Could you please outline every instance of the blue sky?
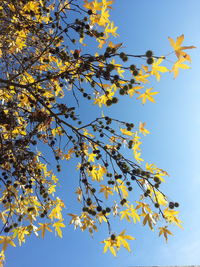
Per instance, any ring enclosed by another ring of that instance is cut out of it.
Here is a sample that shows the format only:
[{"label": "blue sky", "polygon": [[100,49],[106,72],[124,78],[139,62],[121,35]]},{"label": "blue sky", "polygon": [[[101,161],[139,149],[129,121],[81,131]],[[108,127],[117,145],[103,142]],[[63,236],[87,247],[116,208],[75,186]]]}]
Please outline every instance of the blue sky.
[{"label": "blue sky", "polygon": [[[190,52],[192,59],[191,69],[181,71],[179,76],[174,81],[172,75],[165,74],[159,83],[153,83],[155,90],[161,92],[155,97],[156,103],[148,103],[143,106],[140,102],[128,97],[122,98],[119,104],[109,109],[104,109],[104,113],[108,113],[117,118],[135,122],[147,122],[147,129],[152,133],[143,139],[143,157],[147,162],[155,164],[169,172],[170,176],[163,189],[172,199],[180,202],[180,218],[183,222],[184,230],[172,228],[174,234],[166,245],[163,239],[158,237],[157,232],[152,232],[144,227],[126,224],[122,226],[116,223],[116,229],[122,229],[126,228],[128,233],[132,234],[137,239],[131,243],[132,253],[122,250],[115,259],[112,255],[102,253],[103,246],[99,243],[106,235],[106,227],[102,227],[92,239],[87,232],[74,231],[72,226],[66,226],[63,239],[56,238],[53,234],[47,234],[44,240],[32,237],[27,240],[26,244],[19,248],[11,248],[7,254],[6,267],[58,266],[85,267],[96,266],[123,267],[145,265],[192,265],[200,263],[200,230],[199,226],[200,214],[199,204],[200,198],[200,102],[200,55],[199,51],[200,43],[200,19],[199,15],[200,5],[200,0],[170,0],[166,1],[154,0],[150,1],[146,0],[135,1],[127,0],[116,0],[111,13],[112,19],[118,27],[119,36],[117,43],[123,42],[124,50],[131,53],[140,54],[149,49],[153,50],[155,54],[160,55],[171,51],[167,36],[174,38],[184,33],[185,37],[185,45],[194,45],[198,47]],[[63,167],[61,178],[64,182],[60,190],[67,201],[66,213],[71,212],[70,207],[78,209],[68,188],[75,184],[75,177],[72,164]],[[84,116],[88,116],[89,110],[85,107]]]}]

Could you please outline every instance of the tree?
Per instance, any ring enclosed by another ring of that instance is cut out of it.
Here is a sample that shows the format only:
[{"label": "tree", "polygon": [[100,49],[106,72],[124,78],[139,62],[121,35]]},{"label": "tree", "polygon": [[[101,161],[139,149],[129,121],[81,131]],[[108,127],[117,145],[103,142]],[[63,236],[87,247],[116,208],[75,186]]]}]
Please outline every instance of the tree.
[{"label": "tree", "polygon": [[[1,209],[0,217],[2,223],[0,241],[2,245],[1,257],[3,261],[5,251],[9,245],[15,246],[18,240],[20,246],[25,241],[28,235],[35,233],[44,237],[46,232],[55,230],[58,236],[62,237],[62,229],[65,225],[65,219],[61,213],[66,204],[55,194],[59,180],[49,167],[48,160],[49,151],[54,156],[57,172],[61,171],[60,161],[77,158],[77,198],[80,203],[80,214],[69,213],[71,224],[84,230],[88,229],[91,234],[96,231],[101,223],[107,223],[109,237],[102,241],[105,251],[110,250],[115,256],[121,245],[130,251],[128,240],[135,239],[123,231],[119,234],[115,234],[109,219],[113,217],[136,223],[141,221],[151,229],[155,228],[158,221],[162,220],[164,224],[159,227],[159,235],[163,235],[166,240],[171,233],[167,225],[171,223],[181,227],[177,212],[178,203],[169,201],[165,193],[161,191],[160,185],[168,174],[154,164],[143,164],[144,160],[141,157],[141,136],[150,133],[142,122],[137,129],[132,122],[121,121],[103,114],[90,122],[81,117],[77,107],[83,103],[83,99],[88,99],[88,106],[93,103],[100,107],[104,105],[108,107],[116,104],[123,95],[135,96],[144,104],[148,101],[155,102],[154,96],[158,93],[146,86],[147,81],[155,77],[158,82],[162,73],[171,72],[177,77],[179,68],[186,69],[190,67],[184,62],[192,60],[185,50],[195,46],[181,46],[185,35],[178,36],[176,40],[169,38],[176,60],[171,67],[167,61],[168,56],[156,56],[150,49],[141,55],[124,53],[122,43],[114,43],[109,39],[117,36],[117,28],[111,20],[109,12],[113,1],[79,1],[7,0],[0,3],[0,18],[1,36],[0,65],[1,69],[0,84],[0,95],[1,99],[0,110],[0,131]],[[128,197],[133,185],[138,186],[139,195],[136,203],[131,203]],[[121,149],[122,143],[133,152],[133,160],[126,158]],[[142,59],[146,59],[146,64],[142,65]],[[167,66],[159,65],[166,62]]]}]

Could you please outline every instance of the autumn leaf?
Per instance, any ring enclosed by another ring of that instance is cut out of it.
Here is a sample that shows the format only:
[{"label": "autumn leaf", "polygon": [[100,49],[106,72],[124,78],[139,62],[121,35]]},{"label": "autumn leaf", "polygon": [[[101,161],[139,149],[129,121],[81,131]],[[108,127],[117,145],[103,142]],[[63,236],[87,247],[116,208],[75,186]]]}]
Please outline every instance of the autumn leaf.
[{"label": "autumn leaf", "polygon": [[111,187],[103,185],[99,185],[102,187],[99,192],[105,193],[104,194],[105,198],[108,199],[109,194],[112,195],[113,195],[113,192]]},{"label": "autumn leaf", "polygon": [[136,150],[134,150],[134,156],[137,162],[140,163],[142,161],[143,161],[145,160],[140,157],[141,156],[141,152],[139,152]]},{"label": "autumn leaf", "polygon": [[120,128],[120,130],[122,133],[122,134],[130,136],[131,136],[135,133],[131,133],[133,132],[127,130],[127,129]]},{"label": "autumn leaf", "polygon": [[140,122],[139,125],[139,130],[145,137],[147,133],[148,135],[150,132],[145,128],[144,128],[146,124],[144,121],[144,123]]},{"label": "autumn leaf", "polygon": [[187,65],[182,63],[186,61],[187,60],[183,57],[182,57],[176,61],[172,68],[171,72],[175,73],[174,74],[174,78],[176,78],[178,76],[179,72],[179,68],[183,69],[187,69],[191,68]]},{"label": "autumn leaf", "polygon": [[119,179],[118,179],[116,184],[114,188],[115,191],[119,191],[119,189],[122,194],[123,198],[127,198],[129,194],[127,188],[127,187],[124,182]]},{"label": "autumn leaf", "polygon": [[18,237],[19,245],[21,246],[22,243],[25,243],[25,235],[29,235],[31,233],[27,230],[28,228],[26,227],[19,227],[13,230],[14,234],[13,233],[13,238]]},{"label": "autumn leaf", "polygon": [[143,72],[141,68],[137,76],[134,76],[134,79],[138,82],[145,83],[143,84],[150,82],[146,79],[151,75],[147,73],[145,73]]},{"label": "autumn leaf", "polygon": [[136,210],[136,208],[135,210],[132,204],[129,208],[120,212],[121,216],[120,218],[121,220],[125,218],[128,222],[131,222],[131,218],[135,224],[138,221],[140,221],[140,218]]},{"label": "autumn leaf", "polygon": [[181,46],[184,39],[184,35],[183,34],[178,37],[177,36],[176,43],[172,38],[168,37],[170,43],[173,48],[178,59],[184,58],[186,60],[190,62],[191,62],[191,59],[189,55],[184,51],[182,50],[197,48],[194,46]]},{"label": "autumn leaf", "polygon": [[125,232],[125,230],[118,235],[111,235],[111,237],[101,242],[105,244],[104,247],[103,253],[104,251],[104,253],[109,249],[111,253],[112,253],[115,257],[117,252],[121,247],[122,246],[128,250],[130,253],[130,248],[129,243],[125,240],[134,240],[135,238],[129,235],[125,235],[126,230]]},{"label": "autumn leaf", "polygon": [[61,220],[60,220],[54,223],[52,226],[55,227],[55,230],[58,235],[58,236],[62,238],[62,232],[61,228],[65,227],[65,224],[63,223],[64,219],[63,219]]},{"label": "autumn leaf", "polygon": [[172,235],[172,233],[168,230],[167,226],[163,227],[159,227],[160,231],[159,232],[159,236],[164,235],[166,242],[168,241],[168,235]]},{"label": "autumn leaf", "polygon": [[152,225],[153,222],[151,214],[147,213],[149,214],[146,214],[143,220],[143,225],[147,225],[145,224],[148,223],[148,225],[152,231],[153,229],[153,223]]},{"label": "autumn leaf", "polygon": [[178,218],[178,216],[179,212],[177,211],[166,208],[163,212],[166,220],[169,222],[174,224],[181,228],[183,228],[181,224],[182,223]]},{"label": "autumn leaf", "polygon": [[142,99],[142,104],[145,104],[147,99],[148,100],[151,102],[155,103],[155,101],[153,97],[151,97],[155,95],[159,93],[157,92],[152,92],[150,91],[154,88],[150,88],[146,90],[145,93],[141,94],[137,99]]},{"label": "autumn leaf", "polygon": [[130,247],[127,241],[126,242],[126,238],[128,240],[135,240],[135,238],[129,235],[125,235],[126,230],[125,232],[125,230],[121,232],[117,237],[117,247],[120,248],[121,246],[121,245],[125,248],[130,252],[130,250],[131,252]]},{"label": "autumn leaf", "polygon": [[0,236],[0,240],[1,238],[0,243],[1,244],[3,245],[2,250],[5,251],[7,249],[8,245],[12,245],[10,246],[16,247],[16,246],[11,237],[7,236]]},{"label": "autumn leaf", "polygon": [[155,191],[154,193],[155,195],[155,199],[154,197],[155,202],[156,202],[160,205],[166,206],[168,203],[165,196],[160,192],[159,191]]},{"label": "autumn leaf", "polygon": [[37,223],[41,226],[37,229],[37,231],[41,231],[42,233],[42,238],[44,238],[46,230],[49,230],[47,231],[52,232],[52,230],[49,226],[53,224],[51,223]]},{"label": "autumn leaf", "polygon": [[151,75],[155,75],[158,82],[159,81],[160,81],[161,74],[159,72],[165,73],[163,72],[169,72],[168,68],[167,68],[164,66],[158,66],[162,63],[163,59],[162,57],[158,59],[156,62],[155,58],[152,65]]}]

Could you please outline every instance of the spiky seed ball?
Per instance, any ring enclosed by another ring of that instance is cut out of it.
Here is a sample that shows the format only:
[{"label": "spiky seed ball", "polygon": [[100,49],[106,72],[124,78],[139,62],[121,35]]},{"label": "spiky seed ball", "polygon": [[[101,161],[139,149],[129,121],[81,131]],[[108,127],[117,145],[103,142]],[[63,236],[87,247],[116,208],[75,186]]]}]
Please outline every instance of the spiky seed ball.
[{"label": "spiky seed ball", "polygon": [[106,209],[107,214],[108,213],[112,211],[111,210],[108,206]]},{"label": "spiky seed ball", "polygon": [[125,94],[125,90],[124,89],[120,89],[119,93],[120,95],[124,95]]},{"label": "spiky seed ball", "polygon": [[150,65],[153,64],[153,60],[154,61],[152,57],[149,57],[146,62],[148,62],[146,63]]},{"label": "spiky seed ball", "polygon": [[133,76],[137,76],[138,75],[138,71],[136,70],[133,71]]},{"label": "spiky seed ball", "polygon": [[113,233],[111,236],[111,240],[115,240],[116,238],[116,237]]},{"label": "spiky seed ball", "polygon": [[102,207],[101,206],[97,206],[97,208],[96,208],[98,212],[102,211]]},{"label": "spiky seed ball", "polygon": [[121,60],[122,59],[126,56],[124,52],[121,52],[119,56],[120,56]]},{"label": "spiky seed ball", "polygon": [[113,105],[114,104],[118,102],[118,98],[117,97],[113,97],[112,100]]},{"label": "spiky seed ball", "polygon": [[91,9],[90,10],[89,9],[87,13],[89,14],[87,15],[92,15],[93,13]]},{"label": "spiky seed ball", "polygon": [[159,177],[156,176],[153,178],[156,183],[159,183],[160,181]]},{"label": "spiky seed ball", "polygon": [[5,233],[7,233],[11,230],[10,229],[9,227],[5,227],[4,230]]},{"label": "spiky seed ball", "polygon": [[153,56],[153,52],[150,50],[148,50],[145,55],[147,56],[145,57],[151,58]]},{"label": "spiky seed ball", "polygon": [[135,71],[136,70],[136,66],[135,65],[131,65],[130,68],[130,70]]},{"label": "spiky seed ball", "polygon": [[110,99],[109,98],[106,102],[107,107],[108,106],[111,106],[112,104],[112,100]]}]

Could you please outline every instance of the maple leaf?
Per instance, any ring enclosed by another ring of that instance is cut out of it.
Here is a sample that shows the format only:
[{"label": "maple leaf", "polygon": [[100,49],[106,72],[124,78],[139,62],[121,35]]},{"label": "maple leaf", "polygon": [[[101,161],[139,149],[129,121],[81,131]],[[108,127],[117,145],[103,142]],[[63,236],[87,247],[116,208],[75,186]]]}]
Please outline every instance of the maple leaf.
[{"label": "maple leaf", "polygon": [[8,245],[10,245],[14,247],[16,247],[16,246],[11,237],[5,236],[0,236],[0,240],[1,238],[0,243],[0,244],[4,245],[3,246],[2,250],[5,251],[7,249]]},{"label": "maple leaf", "polygon": [[137,99],[142,99],[142,104],[145,104],[146,102],[146,100],[148,100],[154,103],[155,103],[155,101],[153,97],[151,96],[158,94],[158,92],[152,92],[150,91],[154,88],[150,88],[146,90],[145,93],[141,94]]},{"label": "maple leaf", "polygon": [[177,60],[173,66],[171,71],[174,72],[174,78],[176,78],[178,76],[179,72],[179,68],[183,69],[187,69],[191,68],[187,65],[182,63],[187,60],[183,57],[181,57],[181,58]]},{"label": "maple leaf", "polygon": [[102,187],[99,192],[103,192],[106,199],[108,199],[108,195],[111,194],[109,195],[113,195],[113,193],[112,188],[108,186],[100,185]]},{"label": "maple leaf", "polygon": [[127,188],[124,184],[124,182],[119,179],[118,178],[116,186],[114,188],[115,191],[119,191],[120,190],[122,194],[123,197],[126,198],[127,198],[129,194],[127,190]]},{"label": "maple leaf", "polygon": [[134,156],[137,162],[140,163],[142,161],[143,161],[145,160],[140,157],[141,156],[141,152],[139,152],[135,150],[134,151]]},{"label": "maple leaf", "polygon": [[72,217],[72,218],[69,224],[74,224],[74,229],[78,229],[76,228],[79,227],[81,228],[82,227],[82,223],[80,217],[78,215],[72,214],[67,214]]},{"label": "maple leaf", "polygon": [[124,44],[122,43],[114,44],[114,43],[110,41],[108,44],[109,47],[117,49],[119,48]]},{"label": "maple leaf", "polygon": [[120,130],[122,133],[122,134],[130,136],[131,136],[135,133],[132,133],[132,132],[122,128],[120,128]]},{"label": "maple leaf", "polygon": [[154,200],[160,205],[166,206],[168,202],[167,202],[166,198],[161,192],[157,191],[154,192],[155,196],[155,199]]},{"label": "maple leaf", "polygon": [[149,82],[146,78],[150,76],[151,75],[143,73],[142,69],[141,68],[137,76],[134,76],[134,79],[138,82],[145,83]]},{"label": "maple leaf", "polygon": [[125,248],[130,252],[130,247],[127,241],[126,242],[126,238],[128,240],[135,240],[135,238],[129,235],[125,235],[126,230],[125,232],[125,230],[121,232],[117,237],[117,244],[118,250],[121,246],[121,245]]},{"label": "maple leaf", "polygon": [[27,227],[19,227],[13,230],[14,234],[13,237],[14,239],[17,235],[18,237],[19,245],[21,246],[22,243],[25,243],[25,235],[29,235],[30,233],[31,232],[27,231]]},{"label": "maple leaf", "polygon": [[138,90],[142,89],[143,88],[145,87],[143,86],[134,86],[134,87],[128,90],[128,94],[130,95],[131,98],[135,93],[139,94]]},{"label": "maple leaf", "polygon": [[63,205],[62,207],[62,203],[58,202],[55,208],[54,207],[49,215],[49,217],[52,221],[54,219],[52,218],[61,219],[62,219],[62,213],[61,213]]},{"label": "maple leaf", "polygon": [[88,154],[88,162],[94,162],[95,160],[96,154],[92,153],[90,154]]},{"label": "maple leaf", "polygon": [[145,137],[147,133],[148,135],[150,132],[145,128],[144,128],[146,124],[145,122],[143,123],[140,122],[139,126],[139,130]]},{"label": "maple leaf", "polygon": [[54,128],[52,131],[53,136],[56,136],[58,134],[59,135],[63,135],[64,133],[61,127],[56,127],[58,128]]},{"label": "maple leaf", "polygon": [[140,219],[139,215],[138,215],[136,210],[135,210],[133,205],[132,204],[129,208],[120,212],[121,215],[120,219],[121,221],[124,217],[128,222],[131,222],[131,217],[132,219],[135,224],[138,221],[140,221]]},{"label": "maple leaf", "polygon": [[146,214],[143,221],[143,225],[146,225],[147,221],[148,223],[148,224],[151,230],[153,230],[153,224],[152,226],[153,221],[151,215],[152,214]]},{"label": "maple leaf", "polygon": [[36,13],[38,12],[39,5],[40,4],[35,1],[29,1],[28,3],[24,5],[23,10],[26,11],[30,11],[28,12],[33,11]]},{"label": "maple leaf", "polygon": [[109,249],[111,253],[115,256],[116,256],[116,253],[121,247],[122,246],[128,250],[130,253],[130,247],[127,241],[125,240],[134,240],[135,238],[129,235],[125,235],[126,230],[125,232],[125,230],[123,231],[113,239],[111,237],[101,242],[105,244],[103,252],[105,253],[108,249]]},{"label": "maple leaf", "polygon": [[39,231],[41,230],[42,232],[42,238],[44,238],[46,230],[49,230],[47,231],[52,232],[52,230],[49,226],[53,224],[51,223],[39,223],[37,224],[42,225],[36,230]]},{"label": "maple leaf", "polygon": [[120,212],[121,215],[120,220],[124,219],[125,218],[128,222],[132,221],[130,220],[130,216],[129,209],[127,209]]},{"label": "maple leaf", "polygon": [[133,205],[131,205],[130,208],[130,215],[132,218],[134,223],[137,223],[135,222],[140,221],[140,218],[138,214],[136,209],[135,209]]},{"label": "maple leaf", "polygon": [[178,37],[177,38],[175,43],[174,40],[172,38],[168,37],[170,43],[173,48],[178,59],[179,59],[183,57],[184,59],[189,61],[190,63],[191,61],[191,59],[189,55],[184,51],[182,50],[197,48],[194,46],[182,46],[181,48],[181,45],[184,39],[184,35],[183,34]]},{"label": "maple leaf", "polygon": [[168,222],[173,223],[178,226],[178,227],[183,228],[181,224],[181,222],[177,217],[179,213],[178,211],[168,209],[167,207],[163,212],[165,217]]},{"label": "maple leaf", "polygon": [[80,203],[82,199],[82,193],[83,195],[82,189],[79,187],[78,187],[75,193],[77,194],[77,199]]},{"label": "maple leaf", "polygon": [[166,242],[168,241],[168,235],[174,235],[168,230],[167,226],[163,227],[159,227],[160,231],[159,232],[159,236],[164,235]]},{"label": "maple leaf", "polygon": [[159,66],[163,60],[162,56],[161,59],[160,57],[156,62],[155,58],[152,65],[151,75],[155,75],[158,82],[159,80],[160,82],[160,78],[161,76],[159,72],[163,72],[162,73],[170,71],[164,66]]},{"label": "maple leaf", "polygon": [[62,219],[58,221],[53,224],[53,227],[55,227],[56,232],[58,235],[58,236],[62,238],[62,233],[61,226],[62,228],[65,227],[65,224],[63,223],[64,219]]},{"label": "maple leaf", "polygon": [[119,27],[114,27],[114,23],[112,22],[106,26],[105,33],[111,33],[114,37],[119,36],[116,32],[116,31],[118,28]]}]

